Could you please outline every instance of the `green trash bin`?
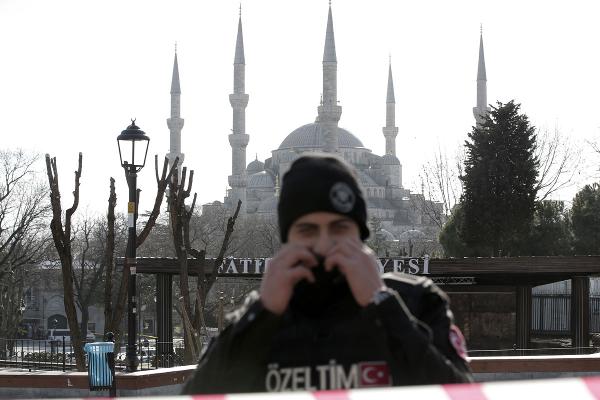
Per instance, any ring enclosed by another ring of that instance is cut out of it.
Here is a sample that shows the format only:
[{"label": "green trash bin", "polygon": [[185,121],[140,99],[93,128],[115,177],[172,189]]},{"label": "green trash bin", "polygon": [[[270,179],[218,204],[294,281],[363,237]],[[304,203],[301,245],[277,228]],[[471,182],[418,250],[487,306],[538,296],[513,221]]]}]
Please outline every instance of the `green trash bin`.
[{"label": "green trash bin", "polygon": [[113,351],[114,347],[114,342],[95,342],[93,343],[88,343],[84,346],[84,350],[88,355],[88,370],[89,386],[90,390],[95,391],[110,390],[112,394],[114,388],[114,379],[115,375],[114,362],[114,355]]}]

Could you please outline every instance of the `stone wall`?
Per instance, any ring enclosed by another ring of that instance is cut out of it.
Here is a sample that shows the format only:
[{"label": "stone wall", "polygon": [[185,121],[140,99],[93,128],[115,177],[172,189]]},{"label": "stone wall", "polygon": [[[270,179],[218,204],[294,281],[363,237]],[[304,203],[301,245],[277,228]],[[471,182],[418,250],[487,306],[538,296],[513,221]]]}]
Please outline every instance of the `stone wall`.
[{"label": "stone wall", "polygon": [[454,314],[456,323],[464,334],[469,350],[512,349],[516,339],[516,318],[515,314],[516,304],[516,295],[512,292],[472,293],[458,293],[448,291],[451,301],[451,308]]}]

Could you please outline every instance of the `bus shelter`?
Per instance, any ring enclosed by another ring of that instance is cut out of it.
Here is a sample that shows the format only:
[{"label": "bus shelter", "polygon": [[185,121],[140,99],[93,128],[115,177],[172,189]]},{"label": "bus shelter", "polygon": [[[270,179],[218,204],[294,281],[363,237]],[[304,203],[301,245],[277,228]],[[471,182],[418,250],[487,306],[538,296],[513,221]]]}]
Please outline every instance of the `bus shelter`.
[{"label": "bus shelter", "polygon": [[[589,345],[590,286],[589,277],[600,276],[600,256],[494,257],[430,259],[426,256],[421,258],[382,258],[378,259],[380,272],[401,272],[429,277],[452,296],[452,293],[512,293],[515,297],[515,331],[516,346],[520,349],[529,349],[531,340],[532,288],[541,285],[571,279],[571,327],[572,347],[583,348]],[[173,276],[179,274],[180,264],[176,258],[137,258],[137,272],[156,275],[157,301],[157,333],[159,345],[157,350],[159,354],[169,353],[173,350],[164,345],[173,341],[172,322],[172,294]],[[226,258],[218,270],[218,277],[231,277],[259,279],[264,272],[268,259],[264,258]],[[210,259],[202,260],[188,259],[188,275],[197,276],[202,268],[207,276],[211,274],[214,260]]]}]

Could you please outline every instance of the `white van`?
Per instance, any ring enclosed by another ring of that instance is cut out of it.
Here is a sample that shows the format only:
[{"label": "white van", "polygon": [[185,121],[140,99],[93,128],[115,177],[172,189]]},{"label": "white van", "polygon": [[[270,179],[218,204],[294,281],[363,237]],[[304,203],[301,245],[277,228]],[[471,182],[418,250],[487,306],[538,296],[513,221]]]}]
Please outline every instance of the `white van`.
[{"label": "white van", "polygon": [[[47,341],[57,341],[62,342],[62,338],[64,335],[66,344],[71,342],[71,334],[70,330],[66,329],[49,329],[48,334]],[[96,338],[95,334],[91,332],[88,332],[85,341],[88,342],[94,342]]]},{"label": "white van", "polygon": [[48,335],[47,340],[52,342],[53,341],[62,342],[64,336],[66,343],[70,343],[71,339],[71,335],[70,330],[66,329],[49,329],[48,331]]}]

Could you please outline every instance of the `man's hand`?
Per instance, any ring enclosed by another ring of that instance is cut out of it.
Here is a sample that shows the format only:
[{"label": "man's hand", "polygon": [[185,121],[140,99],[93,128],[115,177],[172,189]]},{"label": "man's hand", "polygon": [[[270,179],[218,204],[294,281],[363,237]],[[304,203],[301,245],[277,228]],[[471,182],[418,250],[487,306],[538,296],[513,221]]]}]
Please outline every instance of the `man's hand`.
[{"label": "man's hand", "polygon": [[356,302],[363,307],[368,305],[372,299],[375,292],[385,286],[380,276],[376,258],[372,250],[361,242],[358,238],[346,238],[336,243],[328,252],[325,256],[325,269],[330,272],[335,266],[344,275],[349,285]]},{"label": "man's hand", "polygon": [[277,315],[281,315],[286,310],[293,292],[294,287],[300,280],[306,279],[313,284],[315,280],[313,273],[309,269],[317,265],[317,260],[313,254],[306,248],[298,245],[287,244],[282,247],[270,261],[261,282],[260,292],[261,302],[266,309]]}]

